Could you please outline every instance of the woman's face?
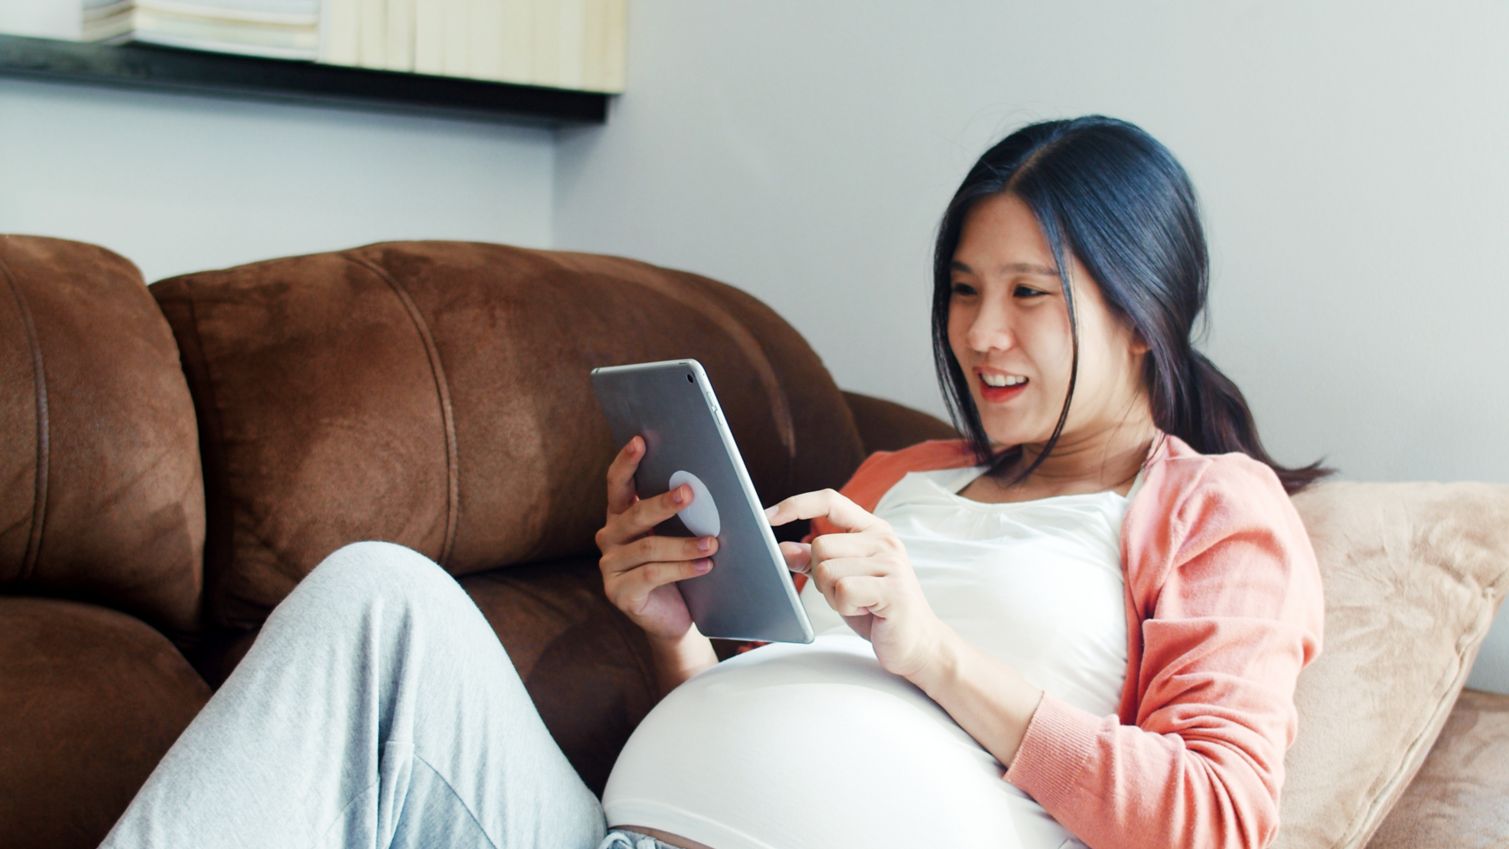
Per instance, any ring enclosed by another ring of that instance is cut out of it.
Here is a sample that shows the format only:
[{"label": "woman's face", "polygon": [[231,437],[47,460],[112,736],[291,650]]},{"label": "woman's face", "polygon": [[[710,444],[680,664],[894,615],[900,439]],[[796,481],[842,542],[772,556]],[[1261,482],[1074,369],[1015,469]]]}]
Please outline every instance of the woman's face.
[{"label": "woman's face", "polygon": [[[996,446],[1040,445],[1050,439],[1064,404],[1071,372],[1073,349],[1067,308],[1047,238],[1030,208],[1017,195],[997,194],[978,201],[966,215],[953,259],[948,321],[948,342],[966,379],[987,435]],[[1070,272],[1080,335],[1079,373],[1072,405],[1058,444],[1062,449],[1092,441],[1126,421],[1138,421],[1146,414],[1140,380],[1142,357],[1147,349],[1133,331],[1110,313],[1095,282],[1077,259],[1070,256]],[[986,376],[1018,384],[999,388],[986,384]]]}]

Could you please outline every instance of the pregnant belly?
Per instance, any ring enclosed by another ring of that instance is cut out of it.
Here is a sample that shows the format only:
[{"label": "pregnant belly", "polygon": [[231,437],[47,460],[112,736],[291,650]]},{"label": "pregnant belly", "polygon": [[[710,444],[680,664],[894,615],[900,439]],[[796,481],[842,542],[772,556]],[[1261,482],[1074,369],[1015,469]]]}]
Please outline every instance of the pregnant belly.
[{"label": "pregnant belly", "polygon": [[603,801],[609,820],[686,849],[794,849],[848,845],[946,845],[960,849],[1015,847],[1022,817],[1045,820],[1058,839],[1045,845],[1055,846],[1067,836],[1034,803],[1001,778],[1002,766],[918,688],[880,668],[868,643],[857,636],[826,635],[811,645],[771,645],[728,660],[680,686],[648,715],[625,746],[605,789]]}]

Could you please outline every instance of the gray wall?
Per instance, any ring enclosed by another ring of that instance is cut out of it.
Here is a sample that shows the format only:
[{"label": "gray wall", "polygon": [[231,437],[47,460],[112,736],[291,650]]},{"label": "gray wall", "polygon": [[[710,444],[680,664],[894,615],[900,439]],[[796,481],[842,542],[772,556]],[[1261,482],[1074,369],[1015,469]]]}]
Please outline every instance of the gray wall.
[{"label": "gray wall", "polygon": [[[989,143],[1023,122],[1097,111],[1134,120],[1169,145],[1189,169],[1203,200],[1214,261],[1208,352],[1246,391],[1269,447],[1282,462],[1303,463],[1324,456],[1352,479],[1477,479],[1509,483],[1509,378],[1509,144],[1509,3],[1475,0],[1447,4],[1332,2],[1003,3],[987,0],[879,4],[857,0],[636,0],[631,13],[628,93],[617,102],[607,128],[563,132],[557,163],[555,245],[565,248],[622,253],[723,278],[758,295],[803,331],[843,386],[942,413],[927,341],[928,255],[938,213],[968,166]],[[1473,685],[1509,692],[1509,613],[1504,613],[1474,673]]]},{"label": "gray wall", "polygon": [[0,77],[0,231],[70,238],[103,245],[136,262],[149,282],[174,274],[287,255],[350,247],[384,239],[457,238],[547,247],[551,244],[555,143],[550,130],[379,113],[101,88]]}]

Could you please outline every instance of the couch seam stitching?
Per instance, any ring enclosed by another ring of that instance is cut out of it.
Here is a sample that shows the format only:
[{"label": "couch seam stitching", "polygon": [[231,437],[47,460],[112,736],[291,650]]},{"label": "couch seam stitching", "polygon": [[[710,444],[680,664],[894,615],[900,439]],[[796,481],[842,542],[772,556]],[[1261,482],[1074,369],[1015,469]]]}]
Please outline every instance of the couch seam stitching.
[{"label": "couch seam stitching", "polygon": [[50,423],[48,412],[44,360],[28,303],[18,287],[7,263],[0,259],[0,271],[17,304],[18,312],[25,330],[33,368],[37,410],[37,437],[33,519],[19,579],[23,583],[30,580],[35,570],[46,522],[50,451]]},{"label": "couch seam stitching", "polygon": [[[224,456],[225,432],[219,403],[216,376],[209,356],[206,351],[198,313],[199,300],[195,287],[186,282],[181,288],[183,300],[188,310],[189,327],[197,360],[203,371],[204,384],[202,394],[206,421],[200,421],[198,406],[200,395],[191,389],[191,400],[195,402],[196,438],[201,446],[201,487],[205,492],[205,549],[200,558],[201,590],[197,622],[212,621],[208,609],[212,603],[218,608],[213,621],[222,626],[226,625],[222,603],[226,600],[224,587],[233,572],[237,538],[234,506],[225,508],[230,519],[221,530],[224,537],[216,554],[224,553],[223,562],[216,564],[215,584],[212,591],[208,560],[209,534],[212,510],[217,509],[209,500],[210,481],[209,461],[214,460],[216,478],[213,485],[222,500],[226,499],[229,488],[222,479],[228,475]],[[175,339],[181,367],[187,380],[188,371],[183,362],[184,352]],[[213,445],[215,455],[212,459],[204,449],[206,443]],[[210,428],[213,440],[206,440],[203,427]]]},{"label": "couch seam stitching", "polygon": [[[796,475],[795,465],[797,452],[795,423],[789,400],[777,374],[769,352],[762,341],[745,323],[744,316],[728,303],[725,297],[727,293],[715,287],[720,286],[734,288],[727,284],[686,272],[676,272],[690,277],[698,283],[697,291],[704,303],[716,309],[722,316],[710,316],[716,321],[719,317],[726,318],[729,324],[723,326],[729,339],[741,352],[752,355],[749,359],[756,367],[767,398],[771,401],[775,420],[777,437],[785,454],[785,475],[782,485],[782,491],[789,491]],[[756,302],[760,306],[774,314],[770,307],[747,293],[740,292]],[[654,270],[662,273],[666,270],[650,266]],[[706,314],[713,310],[702,310]]]},{"label": "couch seam stitching", "polygon": [[415,329],[425,350],[429,367],[437,392],[446,445],[447,500],[444,539],[438,561],[444,567],[450,560],[457,529],[459,507],[458,455],[453,412],[446,374],[432,333],[409,293],[397,280],[384,269],[363,258],[346,255],[343,259],[367,270],[384,281],[398,298]]}]

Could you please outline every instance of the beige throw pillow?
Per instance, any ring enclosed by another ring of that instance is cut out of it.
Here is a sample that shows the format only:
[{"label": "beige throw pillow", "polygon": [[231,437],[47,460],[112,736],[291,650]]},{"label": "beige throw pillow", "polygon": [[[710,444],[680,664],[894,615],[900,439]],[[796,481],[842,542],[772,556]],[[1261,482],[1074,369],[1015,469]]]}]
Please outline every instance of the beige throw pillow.
[{"label": "beige throw pillow", "polygon": [[1454,849],[1502,849],[1509,844],[1509,695],[1465,689],[1422,768],[1369,843],[1367,849],[1417,849],[1421,847],[1450,847]]},{"label": "beige throw pillow", "polygon": [[1296,696],[1300,719],[1297,741],[1287,756],[1279,833],[1273,845],[1285,849],[1341,849],[1364,846],[1416,773],[1448,717],[1509,582],[1509,486],[1471,483],[1335,483],[1317,485],[1293,498],[1317,552],[1327,598],[1322,656],[1300,676]]}]

